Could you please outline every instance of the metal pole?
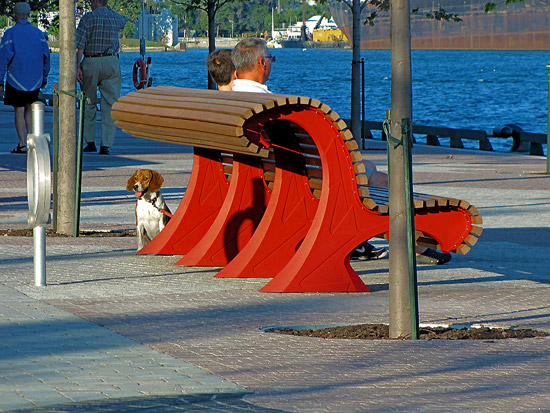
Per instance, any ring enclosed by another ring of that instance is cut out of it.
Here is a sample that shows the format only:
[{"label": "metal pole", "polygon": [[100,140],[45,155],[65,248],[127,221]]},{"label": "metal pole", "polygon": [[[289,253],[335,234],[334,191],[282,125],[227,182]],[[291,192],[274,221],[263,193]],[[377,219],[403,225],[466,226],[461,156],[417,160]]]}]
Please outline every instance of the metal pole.
[{"label": "metal pole", "polygon": [[408,266],[409,284],[410,317],[411,323],[411,339],[419,339],[419,325],[418,302],[416,254],[416,246],[414,216],[413,192],[412,177],[412,154],[411,152],[412,142],[411,138],[412,134],[412,123],[410,119],[402,119],[402,126],[401,137],[403,144],[403,151],[405,187],[405,203],[407,214],[406,213]]},{"label": "metal pole", "polygon": [[57,231],[57,219],[58,197],[58,175],[59,139],[59,87],[58,83],[54,83],[53,88],[53,158],[53,221],[52,225],[54,231]]},{"label": "metal pole", "polygon": [[547,137],[546,156],[547,160],[546,165],[546,173],[550,175],[550,63],[548,66],[547,64],[548,72],[548,94],[547,115]]},{"label": "metal pole", "polygon": [[361,134],[362,150],[365,150],[365,71],[364,58],[362,58],[361,61],[361,83],[362,103],[361,126]]},{"label": "metal pole", "polygon": [[[38,225],[33,228],[33,254],[35,281],[35,286],[46,286],[46,246],[45,227],[43,226],[43,222],[38,222]],[[32,134],[36,137],[42,136],[44,133],[44,105],[40,102],[36,102],[32,104]],[[38,167],[33,172],[39,176],[33,176],[34,185],[38,187],[37,181],[40,181],[40,172]],[[40,202],[37,198],[40,191],[34,188],[34,195],[31,202]],[[49,198],[47,201],[49,206]]]},{"label": "metal pole", "polygon": [[352,0],[352,65],[351,100],[351,106],[350,110],[351,124],[351,131],[356,140],[361,133],[360,116],[360,48],[361,38],[360,34],[361,24],[361,5],[360,0]]},{"label": "metal pole", "polygon": [[80,214],[81,196],[82,167],[83,151],[83,135],[84,113],[84,106],[85,96],[82,91],[79,98],[79,120],[78,125],[77,148],[77,162],[76,171],[77,175],[76,179],[75,202],[75,221],[73,237],[78,237],[79,233]]},{"label": "metal pole", "polygon": [[33,228],[33,240],[34,262],[35,286],[46,286],[46,247],[45,226],[38,226]]}]

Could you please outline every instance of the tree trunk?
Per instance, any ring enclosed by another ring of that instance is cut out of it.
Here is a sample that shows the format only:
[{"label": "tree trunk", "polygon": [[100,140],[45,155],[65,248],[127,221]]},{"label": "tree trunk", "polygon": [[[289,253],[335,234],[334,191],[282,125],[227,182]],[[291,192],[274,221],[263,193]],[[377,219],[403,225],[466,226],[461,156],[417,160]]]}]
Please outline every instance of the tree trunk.
[{"label": "tree trunk", "polygon": [[[60,129],[59,138],[59,152],[57,196],[57,232],[68,235],[72,235],[74,230],[75,222],[76,167],[76,124],[75,97],[62,93],[59,96],[59,124],[64,126]],[[75,9],[74,0],[60,0],[59,4],[60,20],[60,76],[59,85],[61,91],[74,92],[76,88]]]},{"label": "tree trunk", "polygon": [[[388,146],[390,153],[390,269],[389,275],[390,287],[390,338],[418,338],[418,317],[416,283],[416,266],[414,242],[414,216],[410,207],[412,187],[412,180],[410,150],[412,117],[411,45],[410,16],[410,0],[392,0],[390,5],[391,9],[390,37],[391,45],[391,138]],[[403,140],[403,144],[397,145],[394,139]]]},{"label": "tree trunk", "polygon": [[[417,338],[418,320],[416,289],[416,273],[413,238],[409,238],[409,231],[414,231],[414,217],[407,205],[408,185],[412,186],[412,181],[406,182],[408,173],[405,168],[410,168],[410,152],[403,147],[411,142],[412,108],[411,59],[410,16],[410,0],[392,0],[390,5],[391,11],[390,35],[391,41],[391,124],[390,129],[392,138],[389,143],[390,175],[390,256],[389,268],[390,302],[390,338]],[[404,144],[398,145],[391,140],[404,140]]]},{"label": "tree trunk", "polygon": [[[209,54],[216,50],[215,38],[215,17],[216,13],[215,2],[214,0],[209,0],[207,5],[208,25]],[[215,89],[217,88],[216,84],[208,73],[208,89]]]}]

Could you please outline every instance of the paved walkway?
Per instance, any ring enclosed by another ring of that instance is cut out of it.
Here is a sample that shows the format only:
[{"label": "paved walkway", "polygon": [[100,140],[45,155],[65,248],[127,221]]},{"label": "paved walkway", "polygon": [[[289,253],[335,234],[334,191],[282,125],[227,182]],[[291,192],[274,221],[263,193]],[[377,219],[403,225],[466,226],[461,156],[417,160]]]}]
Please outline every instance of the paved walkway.
[{"label": "paved walkway", "polygon": [[[134,238],[47,238],[47,287],[34,287],[32,252],[32,238],[0,236],[0,412],[28,408],[34,411],[135,411],[145,409],[160,411],[268,411],[272,409],[287,411],[521,411],[550,410],[550,339],[486,341],[390,341],[328,340],[277,335],[262,332],[261,327],[280,325],[314,325],[388,322],[388,260],[353,264],[372,292],[356,294],[258,294],[266,279],[215,279],[213,269],[173,266],[179,257],[136,256]],[[418,268],[421,323],[481,323],[487,325],[529,327],[550,331],[550,177],[541,174],[545,169],[545,158],[415,146],[414,153],[415,190],[465,199],[480,208],[486,227],[479,242],[467,256],[455,256],[449,265]],[[111,156],[84,155],[82,229],[132,229],[135,198],[124,190],[127,178],[139,167],[152,167],[165,175],[164,193],[174,211],[187,183],[191,166],[190,148],[135,139],[119,134]],[[0,109],[0,228],[24,228],[27,215],[25,157],[8,153],[15,144],[11,113]],[[383,165],[386,153],[372,149],[368,157]]]}]

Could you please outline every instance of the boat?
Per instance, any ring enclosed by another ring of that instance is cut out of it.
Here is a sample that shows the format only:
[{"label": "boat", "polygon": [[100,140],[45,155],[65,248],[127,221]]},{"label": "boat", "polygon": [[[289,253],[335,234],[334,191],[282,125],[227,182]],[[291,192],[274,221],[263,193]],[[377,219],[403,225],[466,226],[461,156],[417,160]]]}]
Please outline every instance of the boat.
[{"label": "boat", "polygon": [[[332,18],[328,19],[322,15],[315,15],[305,21],[305,28],[306,39],[302,39],[302,30],[304,23],[300,21],[295,24],[283,29],[276,29],[272,30],[272,39],[270,43],[271,47],[296,48],[305,48],[322,47],[321,43],[325,43],[334,48],[333,44],[337,44],[348,45],[347,39],[343,34],[339,35],[340,31]],[[320,41],[315,34],[318,31],[330,32],[330,41]]]},{"label": "boat", "polygon": [[[486,0],[442,0],[438,2],[433,0],[411,0],[411,9],[418,9],[417,13],[411,15],[411,48],[417,49],[478,50],[550,50],[550,0],[524,0],[523,2],[506,4],[504,0],[493,0],[497,5],[496,9],[487,13],[485,11]],[[389,12],[380,12],[375,7],[367,5],[362,12],[361,23],[374,11],[378,11],[374,26],[361,25],[361,49],[390,49],[390,19]],[[347,38],[351,40],[352,14],[350,8],[343,3],[331,1],[330,10],[335,22]],[[439,8],[462,19],[460,22],[448,21],[439,21],[425,17],[426,13],[439,10]]]}]

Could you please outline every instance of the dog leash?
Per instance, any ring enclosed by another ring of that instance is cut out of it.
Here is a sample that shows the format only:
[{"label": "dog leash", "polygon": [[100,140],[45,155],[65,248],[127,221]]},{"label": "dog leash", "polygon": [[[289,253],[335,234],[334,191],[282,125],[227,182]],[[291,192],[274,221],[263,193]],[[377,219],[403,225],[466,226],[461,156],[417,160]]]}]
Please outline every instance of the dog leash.
[{"label": "dog leash", "polygon": [[159,208],[155,205],[156,201],[158,198],[156,196],[155,198],[151,198],[151,199],[149,202],[158,210],[162,213],[170,218],[172,218],[173,215],[165,209],[163,208]]}]

